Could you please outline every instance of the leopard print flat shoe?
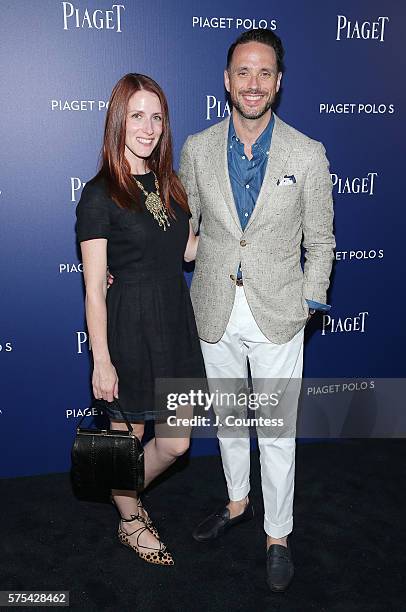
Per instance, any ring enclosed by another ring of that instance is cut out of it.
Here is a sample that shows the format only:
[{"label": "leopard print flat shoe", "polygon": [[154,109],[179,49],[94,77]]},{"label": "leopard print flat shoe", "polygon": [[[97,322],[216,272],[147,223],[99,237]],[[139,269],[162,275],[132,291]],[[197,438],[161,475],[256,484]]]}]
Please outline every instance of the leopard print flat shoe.
[{"label": "leopard print flat shoe", "polygon": [[[147,526],[146,520],[140,515],[131,515],[131,519],[121,519],[118,531],[118,538],[122,544],[133,549],[137,553],[140,558],[149,563],[163,565],[174,565],[174,561],[172,556],[166,548],[166,546],[159,540],[159,548],[155,548],[144,546],[139,543],[139,538],[145,530],[152,532]],[[128,533],[123,530],[122,523],[130,523],[136,520],[144,524],[133,531]],[[129,538],[138,532],[136,539],[136,544],[132,543]]]}]

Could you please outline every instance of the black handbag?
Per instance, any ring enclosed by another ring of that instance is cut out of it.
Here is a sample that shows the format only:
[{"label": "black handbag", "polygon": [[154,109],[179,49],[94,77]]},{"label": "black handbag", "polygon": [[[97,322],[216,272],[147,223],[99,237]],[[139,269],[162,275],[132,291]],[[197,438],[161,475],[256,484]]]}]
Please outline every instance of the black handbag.
[{"label": "black handbag", "polygon": [[[91,501],[104,501],[110,499],[111,489],[133,490],[140,491],[144,484],[144,452],[142,444],[133,432],[133,428],[122,411],[117,400],[114,400],[114,408],[120,412],[127,427],[128,431],[104,429],[91,429],[79,427],[86,416],[81,418],[78,424],[75,438],[71,453],[72,466],[71,475],[74,493],[79,499]],[[102,409],[107,402],[97,399],[92,406]]]}]

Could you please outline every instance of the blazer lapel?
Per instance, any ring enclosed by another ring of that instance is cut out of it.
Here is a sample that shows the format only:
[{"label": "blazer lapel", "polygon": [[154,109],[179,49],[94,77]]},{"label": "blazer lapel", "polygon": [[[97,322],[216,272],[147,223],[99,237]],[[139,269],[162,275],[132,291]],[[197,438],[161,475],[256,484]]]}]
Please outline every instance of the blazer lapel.
[{"label": "blazer lapel", "polygon": [[264,178],[256,204],[248,223],[244,231],[248,229],[260,212],[263,207],[273,201],[277,194],[277,181],[282,175],[291,151],[291,147],[283,136],[285,131],[283,122],[274,114],[275,120],[272,136],[270,151]]},{"label": "blazer lapel", "polygon": [[229,122],[229,118],[220,123],[218,131],[212,138],[210,144],[210,155],[222,195],[230,212],[233,219],[241,232],[241,227],[233,195],[228,169],[227,151]]}]

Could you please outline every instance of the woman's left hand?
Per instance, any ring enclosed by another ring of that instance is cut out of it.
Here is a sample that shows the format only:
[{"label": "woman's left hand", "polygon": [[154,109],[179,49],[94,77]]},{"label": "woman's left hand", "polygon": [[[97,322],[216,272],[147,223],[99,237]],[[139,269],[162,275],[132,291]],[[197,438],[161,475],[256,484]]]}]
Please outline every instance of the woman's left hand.
[{"label": "woman's left hand", "polygon": [[194,233],[191,222],[189,220],[189,236],[184,255],[184,261],[189,262],[195,260],[197,252],[199,240],[199,236],[196,236]]}]

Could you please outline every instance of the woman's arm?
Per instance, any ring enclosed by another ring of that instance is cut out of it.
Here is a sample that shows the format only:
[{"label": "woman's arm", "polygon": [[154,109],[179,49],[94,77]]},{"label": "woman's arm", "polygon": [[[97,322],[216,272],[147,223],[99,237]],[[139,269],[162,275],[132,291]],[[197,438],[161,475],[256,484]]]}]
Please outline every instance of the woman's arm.
[{"label": "woman's arm", "polygon": [[199,236],[196,236],[194,233],[191,222],[189,220],[189,236],[184,255],[184,261],[189,262],[195,260],[199,241]]},{"label": "woman's arm", "polygon": [[118,398],[118,380],[116,371],[111,362],[107,341],[107,314],[106,303],[107,283],[106,279],[107,257],[107,239],[100,238],[85,241],[81,243],[84,277],[86,289],[86,317],[88,330],[92,348],[94,366],[92,379],[93,391],[95,398],[113,401],[114,397]]}]

